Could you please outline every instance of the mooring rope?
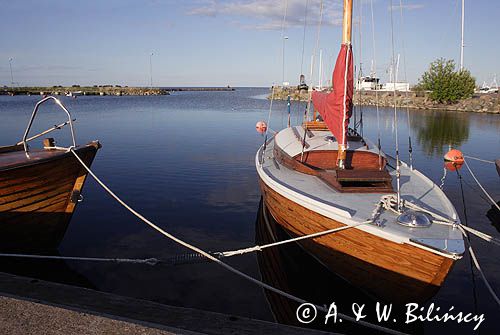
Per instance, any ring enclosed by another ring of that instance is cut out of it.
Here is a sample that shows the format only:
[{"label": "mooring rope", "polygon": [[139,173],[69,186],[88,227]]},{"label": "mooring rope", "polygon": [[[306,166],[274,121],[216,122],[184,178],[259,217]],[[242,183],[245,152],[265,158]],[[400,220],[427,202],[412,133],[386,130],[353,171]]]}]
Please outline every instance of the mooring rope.
[{"label": "mooring rope", "polygon": [[141,264],[145,264],[153,266],[160,262],[157,258],[139,259],[117,258],[109,258],[87,257],[66,256],[44,255],[29,254],[9,253],[0,253],[0,257],[23,258],[39,259],[62,260],[82,261],[103,262],[126,263]]},{"label": "mooring rope", "polygon": [[352,225],[344,226],[331,229],[324,231],[314,233],[276,242],[263,245],[257,245],[252,247],[231,251],[215,253],[224,257],[230,257],[236,255],[242,255],[248,253],[257,251],[261,251],[267,248],[282,245],[299,241],[306,239],[316,238],[322,236],[330,234],[344,230],[373,222],[372,219]]},{"label": "mooring rope", "polygon": [[[500,300],[499,298],[488,281],[484,273],[481,268],[471,244],[469,240],[467,239],[469,253],[475,267],[479,272],[483,281],[487,288],[490,293],[498,305],[499,307],[500,305]],[[464,236],[467,237],[467,233],[465,232],[464,227],[463,225],[459,225],[459,228]]]},{"label": "mooring rope", "polygon": [[[479,272],[483,281],[491,294],[500,307],[500,300],[492,288],[481,268],[473,249],[466,231],[467,231],[480,238],[495,245],[500,246],[500,239],[498,239],[489,235],[469,227],[467,225],[459,224],[445,217],[424,208],[413,203],[405,202],[404,206],[408,208],[424,212],[432,216],[433,223],[445,225],[455,226],[461,231],[467,242],[470,256],[475,267]],[[382,198],[383,208],[396,211],[393,207],[395,202],[398,201],[392,196],[384,196]],[[439,219],[435,221],[434,217]]]},{"label": "mooring rope", "polygon": [[[477,291],[476,280],[474,270],[474,261],[470,252],[469,253],[469,265],[471,277],[472,287],[472,292],[474,311],[477,315]],[[463,212],[465,224],[464,226],[468,228],[468,216],[465,195],[463,187],[463,179],[461,174],[458,169],[459,168],[455,169],[457,175],[459,179]],[[461,230],[462,234],[465,238],[468,244],[470,249],[472,249],[469,235],[465,234],[463,230]]]},{"label": "mooring rope", "polygon": [[[215,256],[169,233],[146,218],[126,203],[119,197],[97,177],[94,173],[83,161],[74,150],[71,146],[68,150],[72,153],[79,162],[101,187],[121,205],[131,213],[143,222],[161,234],[179,244],[195,252],[200,254],[231,272],[251,282],[268,290],[283,296],[300,304],[307,303],[307,301],[272,286],[252,277],[245,273],[220,260]],[[356,320],[356,318],[338,312],[338,316],[348,321],[357,323],[364,326],[391,334],[402,335],[402,334],[407,335],[407,334],[388,328],[374,324],[361,320]],[[328,313],[328,308],[314,304],[315,308],[320,311]]]},{"label": "mooring rope", "polygon": [[500,207],[489,194],[482,185],[476,177],[466,160],[464,160],[464,163],[469,172],[475,181],[483,192],[495,207],[500,211]]},{"label": "mooring rope", "polygon": [[465,155],[462,157],[475,160],[491,164],[495,164],[495,162],[490,160],[487,160],[471,156]]},{"label": "mooring rope", "polygon": [[[500,247],[500,239],[475,229],[462,224],[457,223],[454,221],[439,214],[424,208],[414,203],[405,201],[404,203],[404,207],[417,211],[425,212],[431,216],[433,223],[444,225],[454,226],[458,226],[472,234],[486,241],[496,245]],[[395,205],[397,200],[391,195],[382,197],[383,208],[393,211],[395,213],[399,213],[393,208]]]}]

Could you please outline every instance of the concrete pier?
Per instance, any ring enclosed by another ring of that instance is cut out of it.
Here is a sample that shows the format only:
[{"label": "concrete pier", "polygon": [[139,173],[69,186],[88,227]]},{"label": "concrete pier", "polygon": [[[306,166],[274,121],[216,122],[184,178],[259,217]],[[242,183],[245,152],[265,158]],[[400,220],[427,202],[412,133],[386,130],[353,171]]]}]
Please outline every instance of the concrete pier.
[{"label": "concrete pier", "polygon": [[138,299],[130,298],[83,288],[43,281],[30,278],[17,276],[0,272],[0,334],[46,334],[50,335],[69,334],[75,335],[86,334],[162,334],[184,334],[188,335],[205,334],[236,334],[247,335],[254,334],[293,335],[325,335],[330,333],[287,326],[264,321],[188,308],[175,307]]}]

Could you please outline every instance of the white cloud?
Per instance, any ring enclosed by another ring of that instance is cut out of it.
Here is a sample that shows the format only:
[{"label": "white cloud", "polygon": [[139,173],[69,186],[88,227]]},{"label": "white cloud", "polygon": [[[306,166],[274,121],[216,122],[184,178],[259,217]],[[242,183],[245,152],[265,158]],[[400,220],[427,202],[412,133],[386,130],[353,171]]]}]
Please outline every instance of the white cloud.
[{"label": "white cloud", "polygon": [[[281,29],[283,18],[285,11],[285,3],[287,3],[287,9],[286,26],[290,27],[303,26],[304,20],[306,0],[245,0],[223,1],[209,0],[207,1],[200,1],[198,6],[190,9],[187,13],[189,15],[197,15],[211,17],[224,16],[232,18],[231,22],[243,28],[250,29],[272,30]],[[339,25],[342,21],[342,4],[338,0],[334,2],[324,2],[323,13],[323,24],[328,25]],[[308,11],[307,21],[310,26],[318,23],[320,0],[309,0],[307,11]],[[254,22],[249,23],[243,19],[250,19]]]}]

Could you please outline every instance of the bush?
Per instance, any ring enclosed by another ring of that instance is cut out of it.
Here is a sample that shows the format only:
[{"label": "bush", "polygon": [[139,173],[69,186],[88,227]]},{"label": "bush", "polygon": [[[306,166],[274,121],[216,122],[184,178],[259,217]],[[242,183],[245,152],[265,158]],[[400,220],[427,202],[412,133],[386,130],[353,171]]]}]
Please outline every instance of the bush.
[{"label": "bush", "polygon": [[455,70],[455,64],[453,60],[445,60],[444,58],[440,58],[430,64],[429,69],[422,76],[418,85],[420,89],[432,91],[430,94],[430,98],[434,101],[442,103],[453,103],[463,99],[471,97],[474,92],[475,86],[475,78],[471,76],[470,72],[466,69],[459,71]]}]

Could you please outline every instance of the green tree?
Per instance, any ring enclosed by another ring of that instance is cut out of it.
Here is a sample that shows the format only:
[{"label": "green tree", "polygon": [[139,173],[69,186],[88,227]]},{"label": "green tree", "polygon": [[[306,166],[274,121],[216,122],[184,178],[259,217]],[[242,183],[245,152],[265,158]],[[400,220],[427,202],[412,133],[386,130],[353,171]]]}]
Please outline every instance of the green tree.
[{"label": "green tree", "polygon": [[434,101],[442,103],[453,103],[463,99],[471,97],[474,92],[475,86],[475,79],[468,70],[456,70],[455,64],[453,60],[447,60],[443,58],[440,58],[430,64],[429,68],[421,77],[418,85],[420,89],[431,91],[430,98]]}]

